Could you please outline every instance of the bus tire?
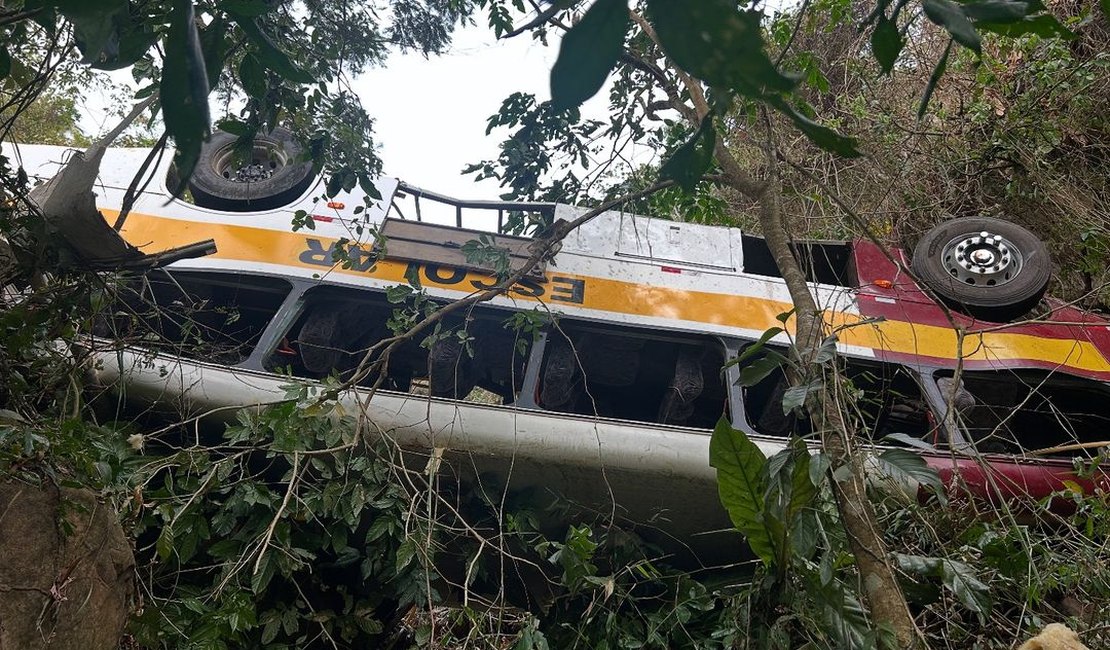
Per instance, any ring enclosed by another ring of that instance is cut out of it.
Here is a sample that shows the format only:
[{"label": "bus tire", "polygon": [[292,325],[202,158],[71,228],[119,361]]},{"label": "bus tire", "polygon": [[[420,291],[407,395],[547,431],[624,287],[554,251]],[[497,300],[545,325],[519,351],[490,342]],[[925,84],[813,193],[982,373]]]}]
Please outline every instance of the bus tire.
[{"label": "bus tire", "polygon": [[1044,243],[1031,232],[1016,224],[991,217],[969,217],[948,221],[936,226],[924,234],[915,246],[911,267],[918,279],[946,304],[973,317],[996,322],[1005,322],[1022,316],[1036,306],[1045,292],[1051,278],[1052,261]]},{"label": "bus tire", "polygon": [[216,131],[204,145],[194,172],[189,181],[189,188],[196,205],[212,209],[240,212],[270,210],[292,203],[305,192],[315,179],[312,163],[302,161],[302,149],[289,131],[280,127],[267,134],[256,134],[250,162],[244,165],[237,164],[233,154],[238,137],[222,131]]}]

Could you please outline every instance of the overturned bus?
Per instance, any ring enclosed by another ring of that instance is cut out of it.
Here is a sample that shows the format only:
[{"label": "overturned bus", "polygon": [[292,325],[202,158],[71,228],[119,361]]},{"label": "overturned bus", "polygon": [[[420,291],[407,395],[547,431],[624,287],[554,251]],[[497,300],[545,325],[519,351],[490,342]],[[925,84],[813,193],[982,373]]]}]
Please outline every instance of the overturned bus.
[{"label": "overturned bus", "polygon": [[[610,210],[568,235],[554,258],[498,297],[450,318],[432,343],[406,342],[392,352],[384,378],[367,404],[368,387],[357,384],[338,398],[361,409],[377,433],[418,457],[443,457],[439,471],[465,479],[493,472],[510,488],[533,486],[634,522],[650,522],[668,538],[710,545],[730,524],[718,501],[708,453],[711,429],[723,415],[771,455],[807,423],[782,411],[784,376],[781,369],[741,385],[742,364],[727,365],[792,309],[786,287],[763,239],[733,228],[676,222]],[[492,269],[465,253],[475,239],[501,251],[510,268],[530,256],[530,237],[506,235],[509,224],[576,218],[583,209],[555,204],[457,201],[383,178],[376,184],[380,199],[369,200],[358,190],[326,200],[310,166],[281,153],[283,137],[275,136],[244,167],[230,155],[231,137],[217,137],[206,148],[188,202],[168,196],[169,155],[152,169],[120,232],[137,248],[164,249],[211,237],[218,250],[202,258],[179,261],[137,282],[124,319],[111,319],[97,338],[95,378],[136,404],[172,406],[189,416],[231,417],[234,409],[282,400],[290,383],[350,378],[369,348],[392,333],[390,320],[408,292],[397,286],[418,284],[439,305],[494,285]],[[1021,227],[991,218],[947,221],[924,236],[912,256],[865,240],[800,242],[795,248],[819,304],[838,329],[839,360],[854,389],[865,434],[877,444],[906,444],[940,472],[950,490],[995,499],[1047,497],[1076,479],[1076,463],[1096,460],[1110,440],[1110,321],[1044,296],[1051,268],[1044,246]],[[147,152],[109,149],[101,166],[97,204],[111,221]],[[55,173],[66,151],[56,147],[22,146],[19,153],[29,176],[46,179]],[[789,343],[781,333],[769,345]]]}]

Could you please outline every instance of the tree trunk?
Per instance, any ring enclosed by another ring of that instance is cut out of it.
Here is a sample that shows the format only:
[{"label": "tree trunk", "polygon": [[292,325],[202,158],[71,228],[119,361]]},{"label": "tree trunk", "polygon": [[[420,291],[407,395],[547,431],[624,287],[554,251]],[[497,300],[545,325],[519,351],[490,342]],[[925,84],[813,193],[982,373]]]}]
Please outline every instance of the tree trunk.
[{"label": "tree trunk", "polygon": [[[807,408],[821,437],[825,453],[830,457],[832,470],[846,465],[850,469],[845,480],[832,482],[839,511],[858,569],[863,592],[875,624],[891,628],[900,649],[926,648],[926,643],[909,610],[889,560],[889,556],[877,525],[874,509],[868,497],[862,461],[851,449],[855,433],[834,400],[828,399],[827,389],[807,400]],[[795,342],[802,368],[813,368],[813,359],[825,336],[825,324],[820,310],[809,288],[806,277],[790,246],[790,239],[784,227],[780,206],[780,190],[774,174],[768,181],[756,182],[741,167],[724,144],[718,143],[714,154],[730,186],[758,202],[761,227],[770,252],[782,274],[794,305],[796,323]]]}]

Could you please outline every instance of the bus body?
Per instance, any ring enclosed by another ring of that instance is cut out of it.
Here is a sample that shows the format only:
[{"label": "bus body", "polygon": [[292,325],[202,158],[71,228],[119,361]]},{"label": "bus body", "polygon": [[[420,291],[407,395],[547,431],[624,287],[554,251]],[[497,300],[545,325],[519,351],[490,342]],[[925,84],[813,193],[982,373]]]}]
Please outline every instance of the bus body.
[{"label": "bus body", "polygon": [[[789,323],[790,297],[763,240],[731,228],[662,220],[610,210],[568,235],[552,260],[504,294],[449,320],[435,342],[404,344],[392,354],[384,382],[368,402],[365,384],[338,396],[348,413],[361,412],[379,436],[393,440],[420,462],[435,457],[437,471],[474,481],[490,475],[507,488],[536,487],[595,511],[657,530],[657,539],[705,549],[737,546],[717,496],[708,450],[712,426],[724,415],[771,456],[807,425],[781,407],[786,378],[777,370],[751,385],[740,385],[741,363],[720,369],[771,329]],[[187,416],[231,420],[235,409],[284,400],[291,383],[351,378],[369,347],[390,334],[389,321],[406,297],[392,286],[417,284],[438,304],[493,286],[493,275],[464,256],[467,242],[487,237],[514,263],[529,255],[529,238],[496,234],[513,218],[574,219],[586,211],[567,205],[453,201],[385,178],[376,183],[381,199],[369,200],[358,191],[323,200],[319,182],[287,205],[264,211],[217,211],[168,197],[169,155],[136,200],[120,233],[132,244],[149,253],[212,238],[218,252],[150,273],[135,295],[171,315],[143,317],[143,341],[124,345],[97,338],[95,380],[120,390],[130,402],[175,409]],[[837,357],[850,384],[862,433],[879,445],[921,441],[910,447],[941,473],[950,491],[995,500],[1047,497],[1067,486],[1101,487],[1103,475],[1077,479],[1076,462],[1097,459],[1102,441],[1110,439],[1110,321],[1048,298],[1048,315],[1034,322],[998,323],[974,319],[941,306],[907,274],[904,252],[862,241],[800,243],[795,251],[810,276],[812,291],[836,335]],[[146,151],[114,149],[103,160],[96,204],[112,223]],[[65,149],[21,145],[18,159],[34,179],[55,174]],[[432,203],[448,206],[442,223],[431,223]],[[789,345],[788,332],[770,338],[769,346]],[[342,263],[334,260],[335,249],[349,242]],[[202,344],[183,349],[185,338]],[[957,389],[965,403],[951,403]],[[185,303],[199,309],[183,316]]]}]

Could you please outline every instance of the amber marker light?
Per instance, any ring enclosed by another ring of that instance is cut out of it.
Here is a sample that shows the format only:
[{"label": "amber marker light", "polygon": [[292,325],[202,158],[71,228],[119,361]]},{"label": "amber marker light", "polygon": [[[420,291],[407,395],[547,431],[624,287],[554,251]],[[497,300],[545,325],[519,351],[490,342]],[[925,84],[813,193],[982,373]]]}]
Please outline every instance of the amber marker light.
[{"label": "amber marker light", "polygon": [[873,280],[873,284],[881,288],[888,289],[892,288],[893,284],[892,280],[882,279],[877,280]]},{"label": "amber marker light", "polygon": [[345,208],[345,203],[335,201],[331,201],[326,204],[328,208],[337,210],[341,210]]}]

